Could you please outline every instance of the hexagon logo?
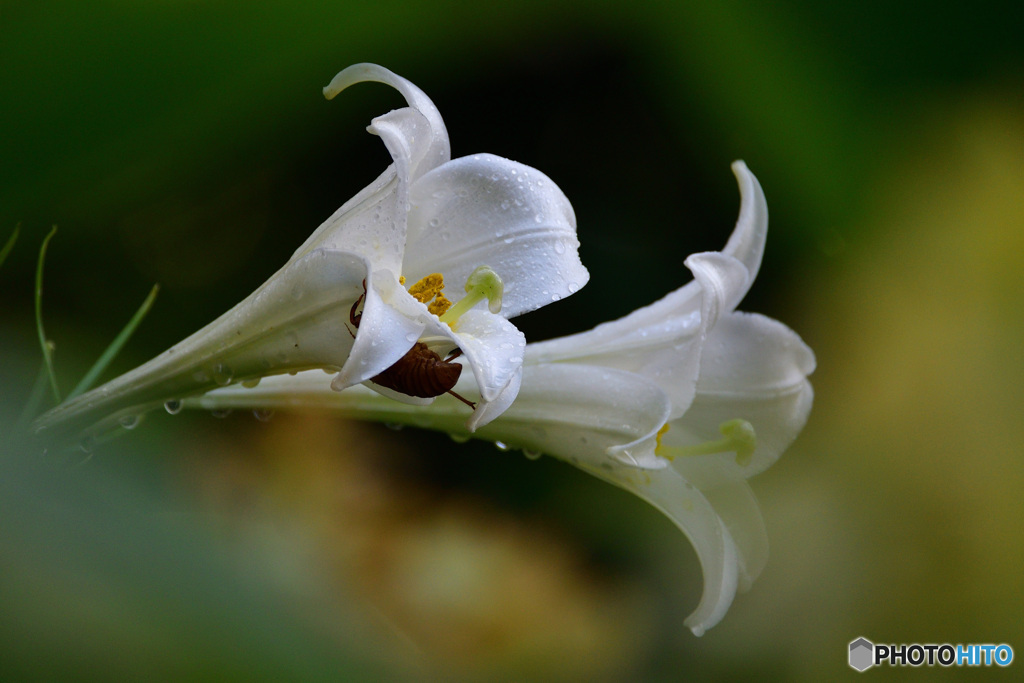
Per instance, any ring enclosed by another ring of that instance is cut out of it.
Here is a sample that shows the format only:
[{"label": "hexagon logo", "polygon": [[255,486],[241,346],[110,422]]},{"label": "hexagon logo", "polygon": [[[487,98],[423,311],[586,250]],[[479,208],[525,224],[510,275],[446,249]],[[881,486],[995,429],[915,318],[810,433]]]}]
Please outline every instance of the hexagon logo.
[{"label": "hexagon logo", "polygon": [[873,651],[874,647],[873,643],[860,636],[859,638],[849,643],[849,665],[861,673],[873,665]]}]

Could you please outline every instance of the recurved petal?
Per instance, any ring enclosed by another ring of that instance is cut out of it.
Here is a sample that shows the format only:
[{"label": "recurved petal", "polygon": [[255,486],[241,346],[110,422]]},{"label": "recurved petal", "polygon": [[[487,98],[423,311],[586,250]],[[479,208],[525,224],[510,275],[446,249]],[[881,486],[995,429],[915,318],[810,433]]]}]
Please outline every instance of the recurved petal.
[{"label": "recurved petal", "polygon": [[723,472],[728,472],[735,478],[751,476],[769,467],[793,441],[806,422],[813,399],[813,391],[806,377],[815,370],[814,354],[794,332],[780,322],[758,314],[734,312],[721,317],[705,343],[696,395],[688,411],[679,419],[673,421],[663,440],[668,445],[688,445],[721,438],[717,426],[728,420],[740,418],[752,423],[757,436],[757,445],[751,462],[745,467],[740,467],[731,453],[704,457],[718,459]]},{"label": "recurved petal", "polygon": [[503,280],[505,287],[501,315],[510,318],[571,295],[588,281],[589,275],[579,258],[575,216],[567,198],[547,176],[533,168],[488,153],[453,160],[421,177],[411,188],[406,258],[403,272],[412,282],[432,272],[441,272],[452,287],[461,288],[472,271],[480,265],[490,265]]},{"label": "recurved petal", "polygon": [[746,481],[724,474],[715,459],[704,457],[681,457],[673,461],[672,466],[684,479],[696,487],[709,502],[726,527],[737,548],[738,589],[745,592],[758,577],[767,562],[769,551],[767,535],[759,504]]},{"label": "recurved petal", "polygon": [[583,468],[592,474],[635,494],[665,514],[686,536],[694,547],[701,566],[704,580],[704,590],[698,607],[684,622],[699,637],[723,618],[734,598],[738,586],[739,568],[737,549],[729,530],[704,494],[672,468],[652,471],[638,470],[622,466],[610,468]]},{"label": "recurved petal", "polygon": [[450,148],[448,135],[439,111],[426,94],[411,82],[376,64],[363,63],[350,66],[338,73],[324,89],[324,96],[331,99],[343,90],[356,83],[371,81],[387,84],[399,91],[412,109],[418,112],[423,118],[427,126],[415,133],[412,147],[418,151],[411,156],[410,171],[410,182],[414,180],[424,173],[450,160]]},{"label": "recurved petal", "polygon": [[728,302],[728,310],[736,307],[758,274],[766,242],[768,225],[768,211],[765,196],[757,179],[749,170],[743,161],[735,161],[731,167],[738,183],[741,196],[741,207],[735,228],[722,253],[737,259],[746,267],[749,277],[742,290],[735,293],[736,299]]}]

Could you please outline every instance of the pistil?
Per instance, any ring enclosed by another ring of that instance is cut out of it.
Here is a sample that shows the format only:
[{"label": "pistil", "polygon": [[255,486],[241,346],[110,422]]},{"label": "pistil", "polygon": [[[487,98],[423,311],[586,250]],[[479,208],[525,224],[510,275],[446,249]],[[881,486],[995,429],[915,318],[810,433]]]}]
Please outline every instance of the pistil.
[{"label": "pistil", "polygon": [[487,299],[490,312],[495,314],[500,313],[503,293],[503,282],[500,277],[491,267],[484,265],[475,269],[468,278],[465,287],[467,294],[444,313],[440,316],[440,320],[450,325],[454,324],[461,316],[483,299]]},{"label": "pistil", "polygon": [[661,443],[662,436],[668,431],[667,423],[658,434],[657,441],[656,454],[669,460],[679,457],[684,457],[729,452],[734,452],[736,456],[736,461],[739,466],[746,466],[751,461],[756,445],[756,434],[754,428],[748,421],[737,418],[721,423],[718,430],[723,435],[722,439],[704,442],[686,446],[667,446]]}]

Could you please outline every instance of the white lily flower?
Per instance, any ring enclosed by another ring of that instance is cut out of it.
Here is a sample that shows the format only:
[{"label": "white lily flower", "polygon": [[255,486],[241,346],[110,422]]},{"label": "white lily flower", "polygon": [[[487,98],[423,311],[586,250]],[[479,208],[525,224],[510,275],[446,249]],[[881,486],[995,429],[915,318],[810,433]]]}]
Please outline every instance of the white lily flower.
[{"label": "white lily flower", "polygon": [[[733,165],[743,199],[736,229],[722,252],[696,254],[685,260],[696,279],[655,303],[584,333],[528,345],[521,388],[515,404],[473,436],[524,449],[527,454],[550,454],[638,495],[668,516],[694,544],[704,575],[704,593],[696,610],[685,622],[698,636],[722,619],[738,589],[745,590],[759,574],[767,559],[767,541],[760,511],[745,479],[769,467],[793,441],[806,421],[814,394],[806,377],[814,370],[814,355],[792,330],[764,316],[733,311],[757,275],[767,232],[767,207],[759,184],[741,161]],[[388,403],[366,391],[332,394],[316,372],[270,379],[255,389],[214,390],[195,404],[207,408],[322,408],[348,416],[448,431],[457,439],[470,437],[461,425],[457,402],[446,398],[425,409]],[[477,395],[469,377],[455,387],[467,397]]]},{"label": "white lily flower", "polygon": [[[507,319],[574,293],[590,278],[579,259],[574,212],[567,198],[547,176],[528,166],[485,153],[451,160],[448,136],[439,113],[427,96],[410,82],[377,65],[361,64],[342,70],[323,91],[328,100],[355,82],[378,81],[396,88],[410,105],[374,119],[368,130],[382,138],[395,163],[324,222],[276,274],[228,313],[151,361],[101,387],[57,407],[37,421],[37,430],[83,431],[101,420],[132,424],[140,412],[161,404],[176,413],[184,398],[236,382],[252,384],[269,375],[319,368],[336,374],[330,386],[337,392],[361,383],[401,401],[423,404],[451,389],[465,362],[471,368],[478,401],[466,424],[471,431],[495,418],[513,401],[520,385],[525,338]],[[453,305],[441,292],[446,280],[467,293]],[[458,349],[463,357],[457,364],[449,353]]]}]

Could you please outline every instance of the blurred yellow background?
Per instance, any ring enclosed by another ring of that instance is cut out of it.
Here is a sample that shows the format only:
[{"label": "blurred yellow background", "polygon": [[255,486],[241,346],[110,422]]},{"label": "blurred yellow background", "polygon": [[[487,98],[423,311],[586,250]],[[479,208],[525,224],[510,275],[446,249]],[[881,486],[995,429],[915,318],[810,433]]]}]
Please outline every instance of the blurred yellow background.
[{"label": "blurred yellow background", "polygon": [[[153,414],[131,433],[86,455],[42,455],[6,437],[0,476],[0,676],[6,680],[152,678],[267,680],[426,678],[494,680],[820,680],[847,673],[847,642],[1007,643],[1023,653],[1024,444],[1024,276],[1018,263],[1024,242],[1024,17],[1018,3],[755,3],[748,0],[687,3],[524,2],[492,7],[477,3],[200,2],[40,1],[0,5],[0,241],[21,222],[21,238],[0,273],[0,434],[10,434],[40,362],[31,307],[37,245],[53,223],[60,227],[48,254],[44,312],[64,390],[77,380],[157,281],[163,287],[156,306],[110,374],[144,361],[228,309],[272,273],[319,222],[384,168],[389,157],[363,127],[401,101],[383,86],[361,86],[326,104],[319,89],[351,62],[376,61],[420,85],[442,111],[456,156],[490,151],[536,167],[555,179],[573,202],[591,284],[570,299],[516,320],[531,340],[579,331],[643,305],[686,281],[685,255],[725,244],[739,203],[728,163],[742,157],[763,183],[772,216],[763,272],[741,309],[765,313],[792,326],[818,354],[815,406],[804,434],[776,466],[754,480],[773,547],[768,568],[719,625],[697,640],[681,624],[700,596],[700,572],[686,539],[644,503],[549,458],[534,461],[481,444],[456,444],[443,435],[349,423],[324,415],[229,416]],[[873,670],[890,678],[950,678],[964,670]]]}]

